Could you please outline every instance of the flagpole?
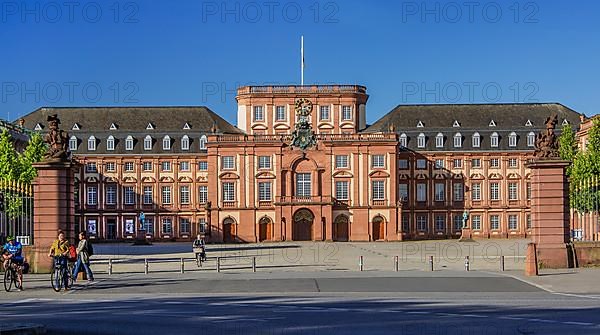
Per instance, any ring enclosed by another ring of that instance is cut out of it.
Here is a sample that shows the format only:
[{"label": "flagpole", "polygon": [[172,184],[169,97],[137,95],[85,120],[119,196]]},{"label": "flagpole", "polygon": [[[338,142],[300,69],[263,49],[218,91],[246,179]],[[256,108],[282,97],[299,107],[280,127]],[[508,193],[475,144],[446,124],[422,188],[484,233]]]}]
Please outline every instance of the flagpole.
[{"label": "flagpole", "polygon": [[304,83],[304,43],[303,34],[301,37],[301,84],[303,87]]}]

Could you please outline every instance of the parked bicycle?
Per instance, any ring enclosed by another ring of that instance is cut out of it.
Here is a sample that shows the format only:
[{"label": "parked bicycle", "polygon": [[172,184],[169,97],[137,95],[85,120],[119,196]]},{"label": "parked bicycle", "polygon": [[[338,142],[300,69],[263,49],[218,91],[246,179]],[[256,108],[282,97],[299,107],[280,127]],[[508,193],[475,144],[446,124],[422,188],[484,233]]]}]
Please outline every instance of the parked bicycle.
[{"label": "parked bicycle", "polygon": [[55,292],[59,292],[63,287],[67,290],[72,287],[73,283],[73,274],[74,265],[72,262],[68,262],[65,257],[54,257],[53,268],[51,274],[51,285]]},{"label": "parked bicycle", "polygon": [[8,265],[5,271],[4,276],[4,287],[7,293],[8,292],[10,291],[13,285],[16,289],[21,290],[23,286],[19,284],[17,267],[21,265],[13,263],[12,259],[8,259]]}]

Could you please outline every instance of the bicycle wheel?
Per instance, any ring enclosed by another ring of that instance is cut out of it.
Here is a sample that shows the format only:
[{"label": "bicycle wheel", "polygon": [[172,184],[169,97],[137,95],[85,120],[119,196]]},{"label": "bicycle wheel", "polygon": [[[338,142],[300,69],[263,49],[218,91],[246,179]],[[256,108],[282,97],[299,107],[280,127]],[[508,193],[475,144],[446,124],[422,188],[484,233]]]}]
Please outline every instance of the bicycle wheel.
[{"label": "bicycle wheel", "polygon": [[6,291],[7,292],[9,292],[11,290],[13,282],[12,273],[11,269],[9,268],[5,270],[4,277],[4,287]]},{"label": "bicycle wheel", "polygon": [[18,275],[18,274],[17,270],[13,270],[12,273],[12,277],[14,285],[15,288],[20,289],[22,288],[20,284],[19,286]]},{"label": "bicycle wheel", "polygon": [[196,254],[196,261],[197,267],[201,267],[202,266],[202,262],[200,254],[198,254],[200,253]]},{"label": "bicycle wheel", "polygon": [[55,266],[51,274],[51,285],[55,292],[59,292],[61,290],[62,286],[62,279],[63,281],[62,274],[62,270]]},{"label": "bicycle wheel", "polygon": [[74,282],[73,272],[74,270],[74,264],[70,262],[67,268],[67,274],[66,272],[67,278],[67,287],[70,288],[73,286]]}]

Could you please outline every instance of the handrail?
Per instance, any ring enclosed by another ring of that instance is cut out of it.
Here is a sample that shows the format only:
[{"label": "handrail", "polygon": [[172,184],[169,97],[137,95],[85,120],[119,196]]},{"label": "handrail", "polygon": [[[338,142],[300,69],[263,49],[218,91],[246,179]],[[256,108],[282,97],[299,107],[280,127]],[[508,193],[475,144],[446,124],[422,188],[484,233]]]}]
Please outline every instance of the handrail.
[{"label": "handrail", "polygon": [[361,85],[335,84],[330,85],[269,85],[249,86],[245,86],[238,88],[238,94],[277,94],[312,93],[355,93],[366,94],[366,87]]}]

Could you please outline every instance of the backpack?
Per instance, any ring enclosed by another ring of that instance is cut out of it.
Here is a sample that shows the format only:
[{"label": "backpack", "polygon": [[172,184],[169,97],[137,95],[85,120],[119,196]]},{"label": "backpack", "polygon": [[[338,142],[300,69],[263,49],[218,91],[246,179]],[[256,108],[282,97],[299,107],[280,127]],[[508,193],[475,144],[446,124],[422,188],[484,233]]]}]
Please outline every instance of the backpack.
[{"label": "backpack", "polygon": [[69,248],[69,261],[73,262],[77,260],[77,253],[76,248],[72,245],[70,245]]},{"label": "backpack", "polygon": [[94,250],[92,245],[88,239],[87,241],[87,247],[88,255],[91,256],[94,254]]}]

